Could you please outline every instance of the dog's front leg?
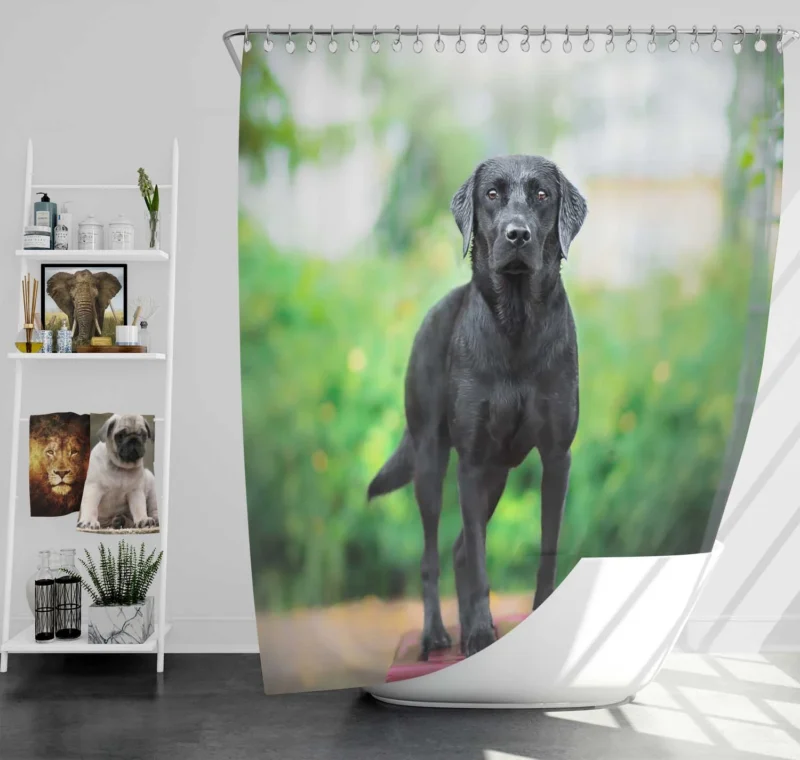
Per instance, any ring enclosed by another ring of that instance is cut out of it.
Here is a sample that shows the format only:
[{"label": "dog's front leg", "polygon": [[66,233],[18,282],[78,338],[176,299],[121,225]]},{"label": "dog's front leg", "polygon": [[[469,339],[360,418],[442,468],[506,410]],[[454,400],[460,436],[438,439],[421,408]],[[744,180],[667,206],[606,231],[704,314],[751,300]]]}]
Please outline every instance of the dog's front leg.
[{"label": "dog's front leg", "polygon": [[421,645],[422,659],[426,659],[431,651],[447,649],[451,646],[451,640],[442,620],[439,591],[440,562],[438,548],[438,530],[442,505],[443,483],[449,460],[449,442],[438,437],[421,442],[416,455],[414,477],[414,487],[423,526],[424,540],[424,549],[421,564],[421,572],[424,612],[424,624]]},{"label": "dog's front leg", "polygon": [[152,518],[148,517],[147,510],[147,504],[145,494],[141,488],[129,494],[128,503],[135,528],[141,528],[152,527],[157,523]]},{"label": "dog's front leg", "polygon": [[157,498],[157,492],[154,478],[149,480],[146,490],[146,508],[147,516],[153,520],[153,526],[159,526],[159,516]]},{"label": "dog's front leg", "polygon": [[542,454],[543,473],[541,483],[541,551],[533,609],[537,609],[554,590],[556,574],[557,551],[568,485],[571,460],[571,453],[567,452]]},{"label": "dog's front leg", "polygon": [[460,613],[461,620],[468,626],[466,635],[462,634],[463,649],[466,656],[474,654],[493,643],[496,637],[489,605],[489,584],[486,566],[486,552],[485,548],[486,528],[490,512],[490,489],[493,470],[487,467],[468,464],[460,460],[458,474],[459,495],[463,526],[463,559],[461,589],[459,593],[460,605],[466,609]]},{"label": "dog's front leg", "polygon": [[87,483],[84,488],[81,502],[77,527],[86,529],[95,530],[100,529],[99,518],[99,506],[102,500],[103,492],[99,486],[93,483]]},{"label": "dog's front leg", "polygon": [[[467,637],[471,627],[470,593],[471,585],[467,569],[467,559],[464,541],[464,532],[462,528],[453,548],[453,555],[461,634],[460,648],[462,652],[467,653]],[[487,526],[484,527],[484,547],[486,529],[504,491],[508,475],[508,469],[496,468],[487,473],[488,509]]]}]

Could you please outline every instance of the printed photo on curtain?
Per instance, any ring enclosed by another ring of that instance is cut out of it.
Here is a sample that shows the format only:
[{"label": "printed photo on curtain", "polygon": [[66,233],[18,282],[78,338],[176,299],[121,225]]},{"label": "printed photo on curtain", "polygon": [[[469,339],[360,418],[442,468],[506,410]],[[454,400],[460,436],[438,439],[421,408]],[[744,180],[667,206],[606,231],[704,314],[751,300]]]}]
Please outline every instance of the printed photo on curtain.
[{"label": "printed photo on curtain", "polygon": [[417,55],[408,39],[398,53],[386,39],[376,55],[364,40],[355,52],[342,40],[335,54],[297,33],[292,55],[278,38],[267,53],[257,37],[243,59],[240,129],[239,269],[242,396],[250,547],[264,685],[268,693],[363,686],[419,676],[457,663],[489,646],[548,601],[581,558],[692,554],[711,550],[747,433],[761,369],[780,201],[783,127],[783,67],[779,51],[689,49],[628,52],[541,50],[478,48],[438,53],[429,39]]}]

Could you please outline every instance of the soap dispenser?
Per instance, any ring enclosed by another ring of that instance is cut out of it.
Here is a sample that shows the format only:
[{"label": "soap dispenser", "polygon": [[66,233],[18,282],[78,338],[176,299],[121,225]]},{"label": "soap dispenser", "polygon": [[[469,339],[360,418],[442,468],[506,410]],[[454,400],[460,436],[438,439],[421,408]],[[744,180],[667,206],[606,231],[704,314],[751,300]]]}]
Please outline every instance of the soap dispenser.
[{"label": "soap dispenser", "polygon": [[36,193],[42,196],[41,200],[34,203],[34,225],[50,227],[51,232],[51,239],[57,220],[57,204],[51,201],[47,193]]}]

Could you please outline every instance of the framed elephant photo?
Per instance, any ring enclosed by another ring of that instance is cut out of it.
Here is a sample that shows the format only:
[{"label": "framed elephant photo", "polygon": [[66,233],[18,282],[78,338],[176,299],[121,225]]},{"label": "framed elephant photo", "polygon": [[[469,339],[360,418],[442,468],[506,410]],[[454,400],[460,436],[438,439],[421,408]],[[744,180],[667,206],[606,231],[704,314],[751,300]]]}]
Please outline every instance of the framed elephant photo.
[{"label": "framed elephant photo", "polygon": [[41,310],[43,327],[47,329],[60,329],[64,320],[73,334],[73,344],[77,346],[90,344],[93,337],[108,336],[114,340],[117,326],[127,324],[127,264],[51,264],[43,263],[41,267]]}]

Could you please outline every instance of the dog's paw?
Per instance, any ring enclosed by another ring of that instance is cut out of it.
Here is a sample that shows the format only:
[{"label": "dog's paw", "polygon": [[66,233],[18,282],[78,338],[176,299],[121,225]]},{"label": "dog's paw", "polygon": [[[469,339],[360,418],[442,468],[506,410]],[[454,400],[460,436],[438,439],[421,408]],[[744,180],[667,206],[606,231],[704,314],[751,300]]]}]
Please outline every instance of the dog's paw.
[{"label": "dog's paw", "polygon": [[490,623],[475,626],[470,632],[466,639],[465,645],[462,645],[465,656],[468,657],[490,646],[497,638],[494,626]]},{"label": "dog's paw", "polygon": [[158,519],[153,517],[148,517],[135,523],[134,527],[138,529],[156,527],[159,525]]},{"label": "dog's paw", "polygon": [[81,529],[94,530],[99,530],[100,526],[99,521],[95,520],[78,520],[77,527]]},{"label": "dog's paw", "polygon": [[452,645],[452,641],[450,635],[441,623],[438,625],[432,626],[429,631],[427,628],[423,632],[420,645],[421,649],[421,659],[427,660],[430,652],[450,649]]}]

